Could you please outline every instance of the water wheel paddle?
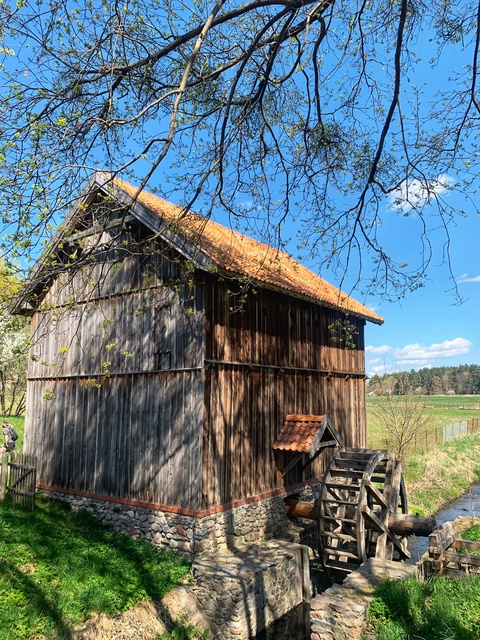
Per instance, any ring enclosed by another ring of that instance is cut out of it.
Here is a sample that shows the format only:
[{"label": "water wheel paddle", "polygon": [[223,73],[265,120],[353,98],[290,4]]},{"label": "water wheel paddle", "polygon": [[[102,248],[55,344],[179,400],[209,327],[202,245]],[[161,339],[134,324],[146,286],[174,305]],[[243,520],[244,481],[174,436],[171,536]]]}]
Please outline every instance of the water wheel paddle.
[{"label": "water wheel paddle", "polygon": [[407,501],[400,461],[397,461],[394,453],[384,450],[373,450],[353,448],[342,448],[335,453],[324,476],[321,493],[316,505],[319,555],[327,575],[337,571],[348,573],[355,570],[370,556],[389,560],[406,558],[410,556],[406,544],[406,538],[393,532],[388,526],[388,522],[390,514],[407,513]]}]

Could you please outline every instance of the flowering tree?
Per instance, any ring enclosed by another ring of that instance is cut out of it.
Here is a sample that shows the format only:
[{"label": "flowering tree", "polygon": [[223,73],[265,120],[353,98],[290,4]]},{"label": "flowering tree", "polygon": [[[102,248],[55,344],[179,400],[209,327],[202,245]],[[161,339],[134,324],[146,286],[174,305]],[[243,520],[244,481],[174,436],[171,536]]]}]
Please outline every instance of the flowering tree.
[{"label": "flowering tree", "polygon": [[29,332],[28,327],[23,319],[14,318],[6,314],[0,314],[0,410],[3,416],[14,415],[18,416],[23,414],[25,410],[25,402],[27,367]]}]

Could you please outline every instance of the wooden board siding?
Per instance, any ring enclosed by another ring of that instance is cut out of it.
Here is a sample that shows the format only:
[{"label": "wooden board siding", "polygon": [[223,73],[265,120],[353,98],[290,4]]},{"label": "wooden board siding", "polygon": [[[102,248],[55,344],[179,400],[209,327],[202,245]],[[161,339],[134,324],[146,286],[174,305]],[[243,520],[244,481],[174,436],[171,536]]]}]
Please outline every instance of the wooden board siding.
[{"label": "wooden board siding", "polygon": [[[354,351],[339,348],[329,327],[338,319],[343,321],[345,317],[336,311],[263,289],[247,297],[241,310],[232,314],[232,296],[227,291],[233,284],[206,280],[206,330],[205,419],[203,435],[202,507],[226,503],[284,486],[279,458],[275,456],[272,446],[287,413],[328,414],[344,439],[346,446],[366,447],[363,321],[350,317],[349,321],[357,327],[357,347]],[[329,456],[327,451],[299,480],[321,476]]]},{"label": "wooden board siding", "polygon": [[107,371],[111,373],[145,372],[157,370],[195,368],[203,365],[203,315],[200,298],[196,309],[185,311],[183,299],[174,299],[166,305],[161,298],[157,304],[150,291],[93,300],[70,309],[53,309],[35,316],[32,326],[29,378],[58,377],[72,375],[102,375]]},{"label": "wooden board siding", "polygon": [[52,282],[42,302],[42,309],[33,316],[26,419],[25,451],[40,452],[37,479],[41,484],[67,489],[193,508],[199,505],[203,390],[204,320],[202,287],[185,286],[181,279],[181,263],[166,246],[151,244],[152,255],[123,254],[120,262],[88,265],[72,275],[66,274]]},{"label": "wooden board siding", "polygon": [[[239,366],[217,365],[206,371],[206,420],[204,426],[203,448],[204,452],[203,469],[202,507],[226,503],[284,486],[278,456],[272,448],[286,415],[290,413],[321,414],[325,406],[329,407],[328,413],[344,439],[346,446],[365,446],[364,438],[365,430],[363,380],[333,377],[329,380],[322,374],[316,374],[286,371],[281,373],[265,368],[246,370]],[[330,456],[326,451],[302,477],[297,475],[296,482],[321,475]]]},{"label": "wooden board siding", "polygon": [[[236,362],[305,369],[352,372],[364,375],[364,321],[335,310],[262,288],[248,295],[239,311],[232,311],[238,304],[238,297],[229,293],[235,284],[231,282],[217,282],[209,277],[206,281],[206,318],[207,328],[206,359],[224,362]],[[345,349],[335,338],[335,331],[330,328],[337,321],[341,324],[346,321],[352,324],[358,333],[354,335],[355,349]]]},{"label": "wooden board siding", "polygon": [[25,438],[24,450],[30,453],[42,452],[38,457],[37,480],[42,484],[74,490],[193,508],[198,508],[199,477],[201,445],[200,441],[202,408],[201,395],[201,372],[164,372],[155,374],[115,377],[105,380],[100,388],[87,387],[83,378],[50,382],[51,395],[44,400],[45,385],[41,380],[30,383],[28,413],[29,428]]}]

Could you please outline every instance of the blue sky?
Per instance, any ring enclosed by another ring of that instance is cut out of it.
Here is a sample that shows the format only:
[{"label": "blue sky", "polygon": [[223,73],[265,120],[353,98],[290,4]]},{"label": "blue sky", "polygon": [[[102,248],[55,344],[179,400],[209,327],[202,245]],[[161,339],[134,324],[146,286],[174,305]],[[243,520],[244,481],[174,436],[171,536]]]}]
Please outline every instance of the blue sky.
[{"label": "blue sky", "polygon": [[[467,216],[458,215],[449,224],[451,272],[445,258],[445,231],[441,226],[431,234],[433,254],[424,287],[407,294],[399,302],[388,302],[376,296],[365,298],[355,286],[356,271],[347,272],[341,288],[383,317],[386,321],[381,326],[371,323],[366,324],[365,342],[366,346],[366,371],[369,376],[428,367],[453,366],[461,364],[480,364],[480,214],[474,201],[465,202],[463,194],[446,188],[442,185],[453,185],[454,180],[444,176],[439,182],[438,191],[456,210],[464,209]],[[420,230],[419,215],[404,204],[400,193],[397,198],[386,199],[382,214],[382,231],[387,243],[398,255],[412,261],[419,260]],[[424,203],[422,215],[429,219],[431,227],[435,227],[438,211],[435,204]],[[340,287],[340,277],[328,272],[321,272],[324,278]],[[315,265],[302,261],[315,272]],[[292,235],[296,232],[291,222]],[[292,241],[290,250],[294,253]],[[410,201],[415,200],[410,193]]]},{"label": "blue sky", "polygon": [[[384,325],[378,326],[368,323],[366,329],[366,370],[369,375],[431,367],[480,363],[480,261],[479,257],[480,219],[478,202],[466,200],[462,194],[442,187],[454,184],[454,176],[444,175],[439,177],[438,192],[458,211],[465,209],[467,217],[458,216],[449,227],[452,272],[457,284],[459,296],[465,301],[459,305],[452,290],[454,284],[444,259],[444,247],[445,237],[440,231],[434,235],[434,253],[425,287],[409,294],[400,303],[389,303],[373,299],[364,302],[386,319]],[[402,194],[398,194],[400,203],[396,205],[392,197],[386,205],[383,215],[383,225],[394,234],[398,234],[396,241],[402,250],[407,250],[410,244],[414,245],[418,232],[418,215],[414,213],[410,218],[403,217],[402,232],[395,223],[397,216],[402,214]],[[422,82],[428,92],[429,85],[435,86],[453,75],[468,61],[459,49],[456,56],[444,56],[433,70],[427,65],[419,65],[417,81]],[[417,42],[417,53],[426,61],[433,56],[432,41],[426,38]],[[437,212],[435,206],[426,204],[425,214],[434,217]],[[423,193],[418,193],[419,201]],[[415,192],[415,185],[410,186]]]},{"label": "blue sky", "polygon": [[[441,229],[432,232],[434,252],[424,287],[406,295],[400,302],[390,303],[375,297],[364,299],[358,289],[353,289],[357,275],[353,270],[347,273],[342,288],[385,318],[383,326],[366,323],[366,367],[368,375],[433,366],[456,365],[466,363],[480,363],[480,336],[477,328],[480,311],[480,262],[479,258],[480,217],[476,201],[466,201],[458,191],[449,189],[455,184],[455,176],[439,174],[434,190],[457,210],[466,209],[467,217],[458,216],[448,227],[451,241],[451,266],[463,304],[458,304],[452,289],[454,284],[444,259],[445,236]],[[425,31],[410,45],[418,60],[415,70],[404,79],[402,89],[408,90],[410,82],[421,88],[425,101],[435,96],[436,88],[445,83],[468,63],[468,57],[463,55],[461,41],[449,49],[443,57],[437,55],[434,34]],[[401,261],[418,262],[420,258],[420,244],[421,228],[419,214],[405,206],[404,193],[399,192],[385,201],[381,216],[381,233],[390,251],[394,252]],[[423,193],[414,180],[409,185],[411,202],[424,206],[423,215],[428,216],[430,228],[441,227],[436,206],[423,202]],[[324,271],[321,275],[338,286],[341,280],[332,273]],[[160,187],[159,194],[178,202],[175,198],[161,192],[162,179],[159,175],[151,184]],[[379,82],[383,82],[382,59],[375,59]],[[294,238],[296,230],[291,220],[283,235]],[[297,258],[296,243],[293,239],[287,248]],[[391,53],[384,52],[386,64],[392,64]],[[408,103],[408,94],[402,95],[403,107]],[[432,59],[438,62],[433,70],[428,61]],[[219,216],[218,221],[228,225],[228,220]],[[315,264],[304,263],[315,271]]]},{"label": "blue sky", "polygon": [[[446,267],[442,262],[442,240],[438,237],[436,249],[425,287],[407,295],[402,301],[395,303],[376,301],[367,301],[367,305],[386,319],[381,327],[368,323],[366,330],[366,368],[369,375],[429,367],[480,363],[480,332],[479,327],[480,305],[480,265],[478,240],[480,236],[480,215],[472,203],[467,218],[459,218],[450,230],[452,267],[460,295],[465,301],[459,305],[452,291],[453,283]],[[384,224],[389,225],[388,218],[394,211],[386,211]],[[412,233],[415,222],[412,218]],[[450,197],[455,198],[453,192]]]}]

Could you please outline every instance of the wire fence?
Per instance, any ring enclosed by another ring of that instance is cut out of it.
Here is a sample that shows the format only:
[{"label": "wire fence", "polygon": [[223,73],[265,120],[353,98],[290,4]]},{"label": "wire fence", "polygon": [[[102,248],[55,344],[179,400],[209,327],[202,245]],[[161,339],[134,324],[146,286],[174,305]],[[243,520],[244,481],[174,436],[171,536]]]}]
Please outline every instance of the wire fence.
[{"label": "wire fence", "polygon": [[420,453],[437,446],[439,446],[451,440],[473,434],[480,431],[480,417],[466,420],[454,422],[443,426],[429,427],[415,434],[411,449],[416,453]]},{"label": "wire fence", "polygon": [[422,407],[429,409],[449,410],[474,411],[480,411],[480,403],[476,404],[469,403],[463,404],[458,404],[446,403],[442,404],[437,402],[433,403],[431,402],[425,401]]}]

